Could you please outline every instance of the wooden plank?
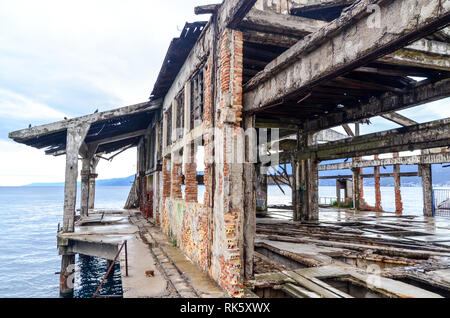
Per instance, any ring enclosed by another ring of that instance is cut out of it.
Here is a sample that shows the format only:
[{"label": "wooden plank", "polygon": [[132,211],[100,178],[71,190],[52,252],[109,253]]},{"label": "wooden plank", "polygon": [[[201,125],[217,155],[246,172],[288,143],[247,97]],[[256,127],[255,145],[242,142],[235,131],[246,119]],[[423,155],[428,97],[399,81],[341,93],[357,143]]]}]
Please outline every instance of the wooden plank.
[{"label": "wooden plank", "polygon": [[[425,36],[450,22],[450,6],[444,5],[438,0],[421,0],[414,3],[409,0],[386,1],[378,0],[361,0],[347,11],[338,19],[330,23],[325,27],[301,40],[273,61],[261,72],[245,85],[244,103],[244,112],[251,112],[260,111],[291,96],[300,94],[326,81],[342,75],[390,53],[394,52],[408,44]],[[373,27],[372,17],[367,11],[368,5],[379,5],[381,18],[379,26]]]}]

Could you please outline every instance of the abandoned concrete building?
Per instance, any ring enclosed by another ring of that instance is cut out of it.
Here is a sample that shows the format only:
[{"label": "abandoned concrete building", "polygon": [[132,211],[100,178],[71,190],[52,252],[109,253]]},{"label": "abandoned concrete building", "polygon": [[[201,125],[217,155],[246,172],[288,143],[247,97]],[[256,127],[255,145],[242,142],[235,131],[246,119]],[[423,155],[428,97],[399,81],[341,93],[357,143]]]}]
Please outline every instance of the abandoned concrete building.
[{"label": "abandoned concrete building", "polygon": [[[58,246],[61,257],[61,294],[71,294],[73,287],[70,282],[76,253],[120,261],[125,297],[161,297],[173,295],[184,297],[450,297],[450,220],[435,216],[431,165],[450,162],[450,118],[420,124],[397,112],[450,96],[450,0],[225,0],[221,3],[194,8],[197,15],[209,14],[208,22],[187,23],[180,36],[172,40],[149,100],[140,104],[9,133],[11,139],[44,150],[49,155],[66,155],[66,173],[63,223],[58,232]],[[118,154],[131,147],[137,147],[137,175],[124,210],[108,211],[94,209],[96,164],[109,153]],[[423,217],[402,216],[401,178],[412,175],[422,177],[424,202]],[[319,171],[352,170],[352,175],[336,176],[338,203],[346,200],[354,205],[349,208],[323,208],[319,203]],[[292,189],[292,206],[284,211],[267,205],[268,182],[289,184]],[[396,214],[382,213],[380,183],[381,177],[395,177]],[[403,128],[366,135],[360,134],[360,127],[377,115],[396,123]],[[372,208],[364,201],[363,178],[375,178],[376,204]],[[76,210],[79,159],[81,163],[81,206],[79,216]],[[417,165],[418,173],[402,173],[399,165]],[[393,173],[382,175],[379,169],[384,166],[394,166]],[[292,166],[292,172],[273,172],[285,164]],[[347,136],[331,129],[344,126]],[[365,175],[362,168],[373,168],[373,174]],[[422,151],[418,154],[403,156],[406,151]],[[348,159],[340,163],[326,163],[335,159]],[[381,160],[380,154],[394,154]]]}]

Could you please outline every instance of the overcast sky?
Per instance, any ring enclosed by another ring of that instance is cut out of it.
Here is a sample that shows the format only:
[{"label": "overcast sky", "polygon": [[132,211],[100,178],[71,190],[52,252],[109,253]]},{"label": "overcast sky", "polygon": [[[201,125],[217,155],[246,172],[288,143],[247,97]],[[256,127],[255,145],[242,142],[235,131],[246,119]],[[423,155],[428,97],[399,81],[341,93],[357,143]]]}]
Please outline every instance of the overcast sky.
[{"label": "overcast sky", "polygon": [[[65,116],[74,117],[94,112],[97,108],[101,111],[147,101],[171,39],[178,36],[186,21],[208,20],[209,16],[194,16],[193,9],[196,5],[219,2],[208,0],[111,0],[79,1],[43,0],[36,1],[16,0],[0,0],[0,186],[28,184],[34,182],[59,182],[64,180],[64,156],[56,158],[44,156],[43,151],[12,142],[7,138],[8,132],[60,120]],[[130,176],[136,169],[136,150],[130,150],[115,159],[112,163],[101,162],[99,169],[99,179]],[[449,100],[401,112],[421,122],[450,116]],[[382,119],[374,119],[375,125],[362,128],[363,133],[397,127]]]}]

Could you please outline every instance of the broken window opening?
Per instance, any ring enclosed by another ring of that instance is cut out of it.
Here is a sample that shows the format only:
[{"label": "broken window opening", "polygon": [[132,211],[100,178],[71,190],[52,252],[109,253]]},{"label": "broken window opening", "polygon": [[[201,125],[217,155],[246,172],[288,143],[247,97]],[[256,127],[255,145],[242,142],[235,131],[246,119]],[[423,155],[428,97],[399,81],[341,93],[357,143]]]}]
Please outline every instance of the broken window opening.
[{"label": "broken window opening", "polygon": [[204,110],[204,71],[203,69],[195,75],[191,81],[191,104],[192,102],[190,121],[190,126],[192,129],[198,126],[202,123]]},{"label": "broken window opening", "polygon": [[182,139],[184,134],[185,120],[184,121],[185,115],[185,92],[183,89],[182,92],[177,96],[176,101],[177,108],[176,115],[177,116],[176,121],[176,140]]}]

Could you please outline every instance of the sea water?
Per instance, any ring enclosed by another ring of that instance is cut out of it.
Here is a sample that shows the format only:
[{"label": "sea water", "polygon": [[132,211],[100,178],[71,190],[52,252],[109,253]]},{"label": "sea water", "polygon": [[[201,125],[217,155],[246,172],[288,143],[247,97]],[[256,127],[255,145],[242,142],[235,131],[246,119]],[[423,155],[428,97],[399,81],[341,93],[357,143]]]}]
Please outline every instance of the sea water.
[{"label": "sea water", "polygon": [[[56,235],[58,223],[62,224],[63,208],[63,187],[0,187],[0,297],[59,297],[59,276],[55,273],[60,271],[60,259],[56,245]],[[92,297],[107,270],[106,261],[101,259],[77,256],[76,267],[74,297]],[[113,209],[122,208],[127,198],[130,187],[96,187],[96,207],[103,209]],[[422,191],[420,187],[411,188],[405,187],[402,191],[405,215],[422,215]],[[122,291],[120,279],[120,266],[116,263],[113,275],[105,281],[104,287],[100,292],[104,295],[120,295]],[[291,204],[291,193],[289,187],[283,187],[284,194],[277,186],[269,186],[268,204]],[[382,191],[382,200],[383,208],[387,211],[395,211],[394,188],[384,187]],[[374,206],[375,200],[374,187],[365,187],[364,191],[366,202]],[[319,193],[321,197],[336,197],[335,187],[320,187]],[[204,193],[204,186],[199,186],[199,199],[201,203]]]}]

